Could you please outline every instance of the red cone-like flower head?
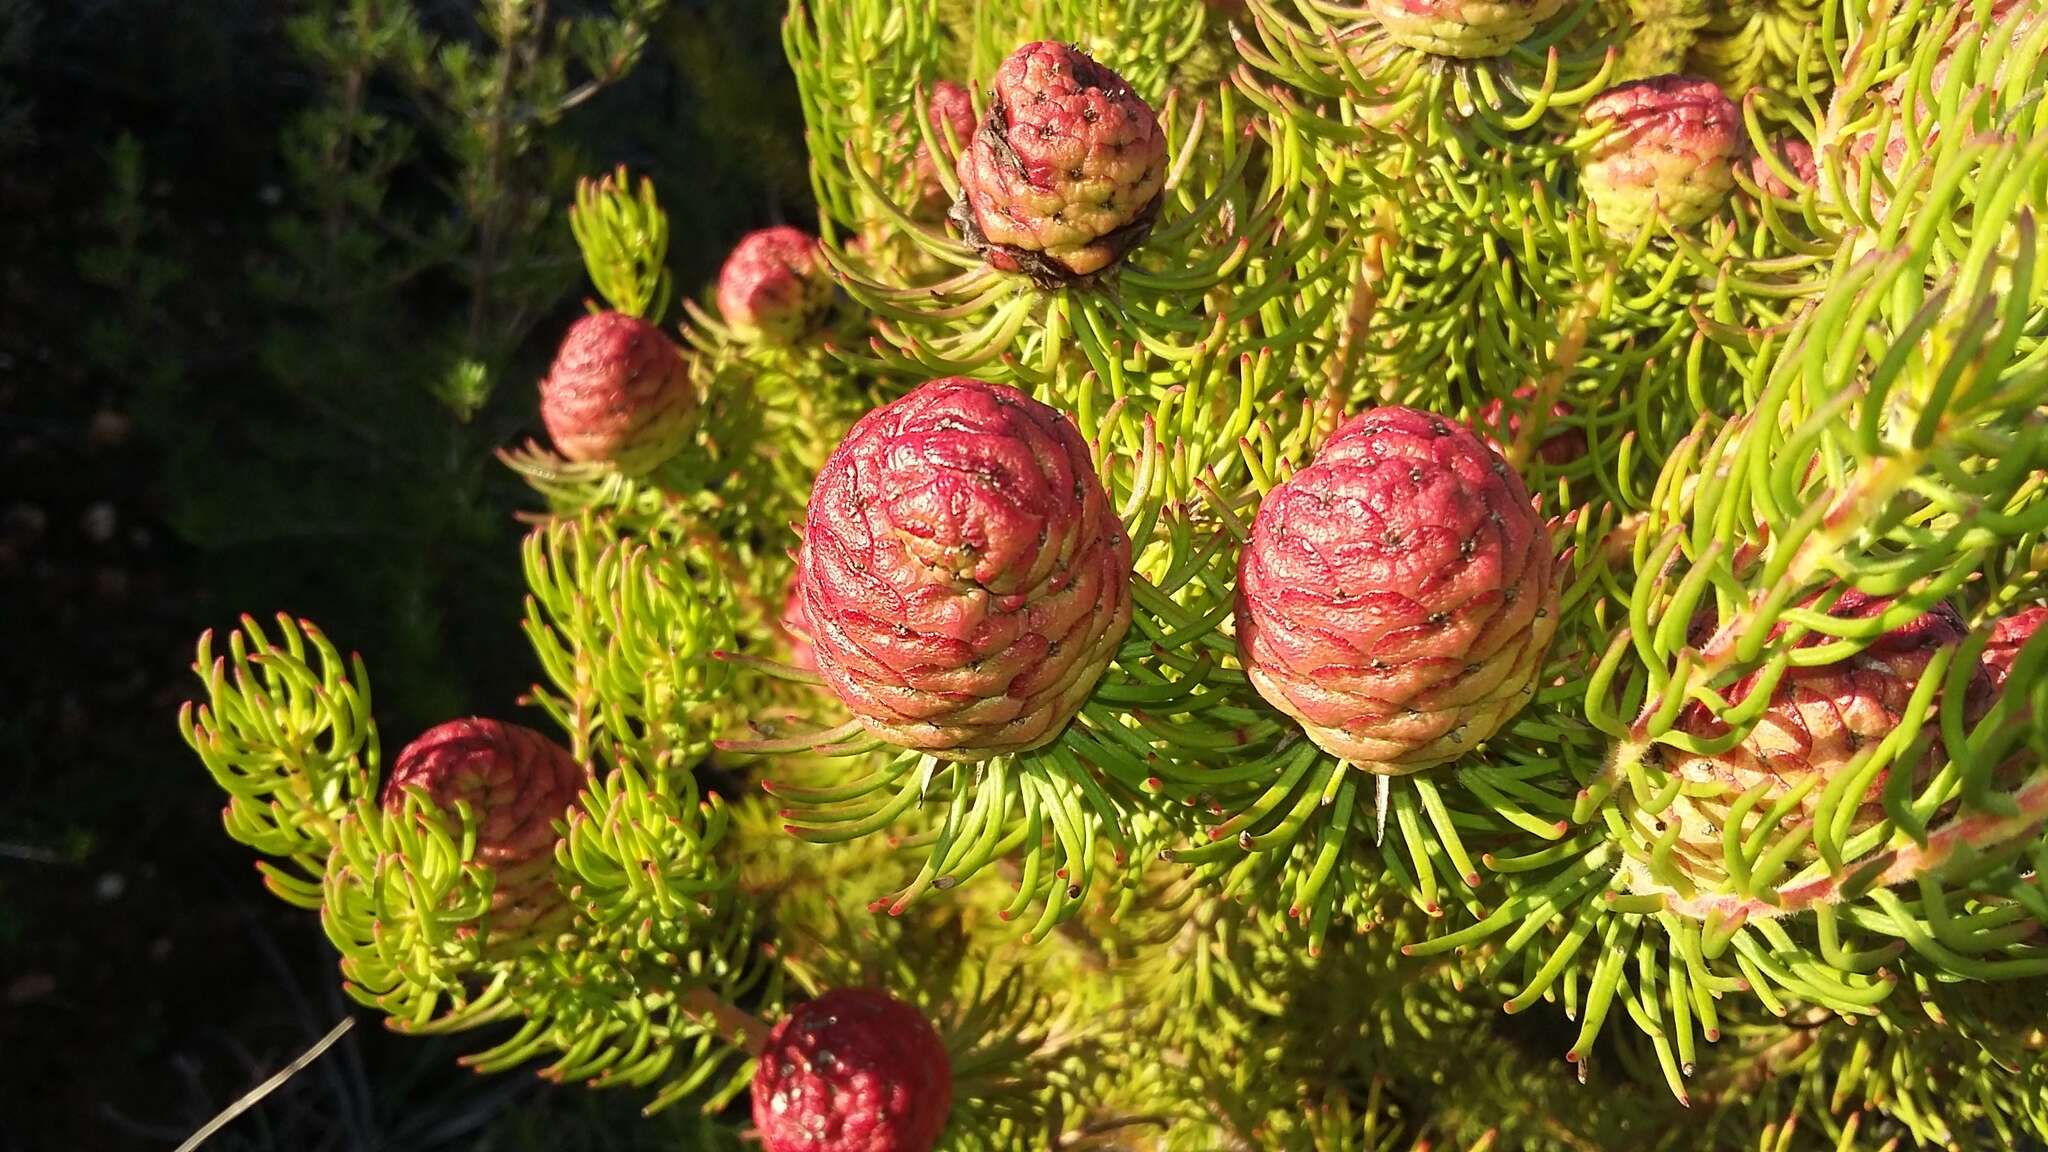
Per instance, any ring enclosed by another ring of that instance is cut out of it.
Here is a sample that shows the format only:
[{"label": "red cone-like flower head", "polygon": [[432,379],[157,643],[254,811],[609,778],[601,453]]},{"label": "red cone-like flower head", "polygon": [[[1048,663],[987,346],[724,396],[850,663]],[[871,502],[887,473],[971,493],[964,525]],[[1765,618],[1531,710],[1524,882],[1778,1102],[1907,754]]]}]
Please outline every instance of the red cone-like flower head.
[{"label": "red cone-like flower head", "polygon": [[[1736,794],[1767,776],[1790,782],[1811,771],[1826,774],[1843,765],[1864,745],[1882,738],[1895,728],[1921,672],[1940,647],[1960,642],[1966,631],[1956,610],[1943,604],[1873,641],[1860,654],[1835,664],[1788,668],[1778,682],[1764,716],[1740,746],[1715,757],[1696,757],[1671,751],[1666,760],[1690,779],[1721,779],[1737,784]],[[1851,590],[1844,592],[1827,613],[1842,620],[1865,619],[1884,613],[1892,601]],[[1727,734],[1728,727],[1696,702],[1680,715],[1679,728],[1705,740]],[[1730,686],[1725,697],[1732,702],[1746,698],[1760,674],[1753,673]],[[1824,635],[1809,632],[1796,646],[1806,648],[1833,641]],[[1782,623],[1771,631],[1774,637],[1783,633]]]},{"label": "red cone-like flower head", "polygon": [[1734,184],[1733,166],[1745,144],[1738,110],[1717,85],[1703,78],[1667,75],[1614,86],[1589,102],[1581,112],[1586,125],[1612,127],[1580,165],[1583,190],[1598,209],[1602,229],[1619,238],[1633,237],[1645,223],[1659,214],[1674,228],[1685,228],[1719,212]]},{"label": "red cone-like flower head", "polygon": [[2048,617],[2048,605],[2036,605],[1999,619],[1994,626],[1992,635],[1982,655],[1982,663],[1994,687],[2002,691],[2021,649]]},{"label": "red cone-like flower head", "polygon": [[781,226],[752,231],[735,246],[721,270],[716,295],[720,313],[737,339],[780,346],[793,343],[818,323],[831,306],[833,285],[813,237],[793,227]]},{"label": "red cone-like flower head", "polygon": [[1453,759],[1493,734],[1527,699],[1556,624],[1557,602],[1549,537],[1521,480],[1496,452],[1470,430],[1427,412],[1388,406],[1355,416],[1335,433],[1308,466],[1266,494],[1240,562],[1236,625],[1240,653],[1249,676],[1267,702],[1297,718],[1317,745],[1375,774],[1405,774]]},{"label": "red cone-like flower head", "polygon": [[577,461],[607,461],[628,473],[645,472],[677,452],[689,435],[698,399],[681,351],[661,330],[629,314],[607,311],[581,317],[571,326],[541,387],[541,418],[561,454]]},{"label": "red cone-like flower head", "polygon": [[[1536,450],[1537,457],[1553,467],[1569,463],[1584,456],[1588,448],[1584,431],[1562,423],[1572,415],[1572,407],[1560,400],[1551,406],[1552,421],[1547,427],[1548,434]],[[1536,391],[1533,386],[1525,385],[1516,389],[1512,396],[1521,403],[1512,411],[1497,397],[1486,401],[1478,411],[1478,428],[1506,449],[1520,433],[1522,425],[1521,410],[1526,409],[1535,399]]]},{"label": "red cone-like flower head", "polygon": [[989,106],[960,165],[961,198],[954,208],[954,220],[994,267],[1026,273],[1050,288],[1104,270],[1143,237],[1155,216],[1165,176],[1167,143],[1153,110],[1119,76],[1072,47],[1041,41],[1020,48],[1002,63],[989,94]]},{"label": "red cone-like flower head", "polygon": [[[1764,797],[1745,818],[1753,822],[1780,796],[1811,776],[1814,780],[1791,818],[1812,818],[1832,778],[1852,766],[1859,753],[1890,736],[1901,724],[1922,673],[1940,647],[1959,643],[1966,633],[1960,616],[1945,603],[1880,637],[1855,656],[1833,664],[1785,669],[1763,714],[1737,746],[1716,755],[1698,755],[1660,744],[1656,749],[1665,768],[1693,785],[1718,784],[1721,790],[1711,795],[1680,794],[1657,819],[1652,835],[1673,820],[1681,827],[1673,858],[1680,869],[1696,877],[1719,876],[1724,866],[1723,830],[1733,802],[1756,785],[1767,785]],[[1850,831],[1865,829],[1883,818],[1882,794],[1888,773],[1901,767],[1896,762],[1876,774],[1858,804]],[[1679,715],[1678,729],[1704,741],[1727,735],[1728,726],[1696,702]],[[1843,594],[1827,614],[1842,619],[1864,619],[1882,614],[1892,603],[1851,590]],[[1731,684],[1724,696],[1737,704],[1757,687],[1759,672]],[[1833,640],[1811,632],[1796,645],[1808,649]],[[1695,645],[1710,643],[1703,627],[1694,625]],[[1977,698],[1989,684],[1981,678],[1969,694]],[[1655,887],[1639,876],[1634,888]],[[1916,777],[1929,765],[1912,765]],[[1928,761],[1940,762],[1938,750]]]},{"label": "red cone-like flower head", "polygon": [[798,1006],[772,1029],[751,1085],[753,1120],[767,1152],[930,1152],[943,1132],[953,1099],[950,1059],[936,1030],[918,1011],[880,990],[845,987]]},{"label": "red cone-like flower head", "polygon": [[527,924],[558,901],[551,876],[557,835],[553,822],[566,816],[586,781],[586,771],[565,749],[533,729],[482,718],[466,718],[440,724],[407,745],[399,755],[384,787],[382,803],[387,812],[401,811],[408,788],[421,788],[452,819],[457,803],[466,800],[475,823],[478,862],[493,868],[496,878],[492,896],[494,933]]},{"label": "red cone-like flower head", "polygon": [[1053,739],[1086,699],[1126,631],[1130,617],[1130,549],[1121,522],[1113,515],[1084,443],[1068,417],[1010,387],[953,377],[931,382],[862,418],[828,460],[813,489],[797,571],[806,620],[821,675],[854,715],[883,740],[950,759],[967,760],[1035,747]]},{"label": "red cone-like flower head", "polygon": [[1504,55],[1564,7],[1566,0],[1366,0],[1366,7],[1376,16],[1391,38],[1403,46],[1431,54],[1466,60]]}]

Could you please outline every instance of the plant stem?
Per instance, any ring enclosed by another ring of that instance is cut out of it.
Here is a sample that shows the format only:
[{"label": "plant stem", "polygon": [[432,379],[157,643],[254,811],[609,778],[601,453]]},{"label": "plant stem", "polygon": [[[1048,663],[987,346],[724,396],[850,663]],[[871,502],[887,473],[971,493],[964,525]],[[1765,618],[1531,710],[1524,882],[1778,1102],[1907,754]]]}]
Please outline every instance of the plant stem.
[{"label": "plant stem", "polygon": [[742,1009],[705,987],[696,987],[685,993],[681,1003],[686,1011],[712,1020],[723,1037],[752,1056],[758,1056],[765,1045],[770,1029],[769,1025],[758,1017]]}]

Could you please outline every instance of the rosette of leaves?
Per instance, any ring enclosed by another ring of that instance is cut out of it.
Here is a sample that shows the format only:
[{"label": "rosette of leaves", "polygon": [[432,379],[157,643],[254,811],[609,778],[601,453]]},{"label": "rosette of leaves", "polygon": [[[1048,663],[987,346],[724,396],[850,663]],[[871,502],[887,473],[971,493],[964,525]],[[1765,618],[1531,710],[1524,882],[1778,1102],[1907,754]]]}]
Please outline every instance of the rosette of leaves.
[{"label": "rosette of leaves", "polygon": [[667,266],[668,223],[656,197],[652,181],[644,177],[635,185],[624,165],[596,179],[580,179],[568,219],[592,285],[614,310],[658,324],[668,312],[673,299],[673,278]]},{"label": "rosette of leaves", "polygon": [[1621,53],[1615,80],[1631,80],[1686,70],[1687,57],[1718,6],[1708,0],[1602,0],[1611,20],[1622,30]]},{"label": "rosette of leaves", "polygon": [[1250,27],[1240,38],[1240,53],[1256,72],[1272,77],[1317,103],[1314,115],[1333,139],[1344,139],[1340,125],[1365,125],[1394,131],[1417,155],[1436,151],[1465,166],[1542,121],[1552,109],[1568,109],[1603,87],[1613,69],[1611,18],[1588,0],[1390,0],[1346,7],[1317,0],[1248,0]]},{"label": "rosette of leaves", "polygon": [[602,739],[618,755],[687,767],[704,758],[725,728],[744,722],[748,707],[734,686],[731,666],[717,657],[738,649],[739,594],[718,562],[721,551],[678,530],[628,534],[613,517],[592,513],[574,520],[559,519],[530,531],[523,551],[529,592],[524,627],[549,683],[534,688],[530,698],[570,735],[572,750],[589,759]]},{"label": "rosette of leaves", "polygon": [[1705,18],[1685,60],[1688,70],[1704,74],[1738,96],[1758,87],[1784,92],[1822,93],[1831,79],[1828,60],[1839,59],[1845,33],[1843,13],[1847,7],[1822,0],[1744,0],[1738,3],[1702,5]]},{"label": "rosette of leaves", "polygon": [[[1973,202],[1927,202],[1925,222],[1886,255],[1858,262],[1753,362],[1745,413],[1703,426],[1670,457],[1647,516],[1631,527],[1632,564],[1616,567],[1614,632],[1587,686],[1586,716],[1621,744],[1606,770],[1586,782],[1569,835],[1483,919],[1412,949],[1425,955],[1506,934],[1521,965],[1511,1009],[1559,997],[1582,1021],[1574,1056],[1585,1058],[1611,1009],[1622,1009],[1649,1038],[1674,1093],[1682,1095],[1701,1040],[1719,1034],[1720,1001],[1739,996],[1781,1016],[1803,1005],[1847,1018],[1873,1014],[1909,974],[1964,982],[2014,979],[2042,973],[2040,862],[2048,800],[2037,714],[2008,690],[1987,705],[1973,685],[1992,624],[2034,581],[2024,570],[2045,512],[2036,489],[2041,278],[2034,225],[2048,153],[2038,139],[1977,139],[1967,155]],[[1972,628],[1881,677],[1885,729],[1832,751],[1834,767],[1795,786],[1739,775],[1718,782],[1681,771],[1683,765],[1745,747],[1802,692],[1839,693],[1828,667],[1866,667],[1916,621],[1954,605]],[[1727,806],[1712,822],[1686,819],[1679,802]],[[2015,669],[2048,655],[2048,646],[2028,642]],[[1712,867],[1676,868],[1681,851]]]},{"label": "rosette of leaves", "polygon": [[[1365,248],[1363,308],[1420,315],[1442,310],[1445,302],[1402,302],[1401,290],[1428,290],[1425,283],[1410,284],[1394,260],[1412,250],[1422,262],[1437,261],[1443,279],[1462,279],[1450,269],[1477,260],[1486,246],[1511,248],[1525,212],[1490,220],[1502,197],[1524,196],[1532,181],[1554,187],[1565,152],[1548,131],[1608,83],[1614,66],[1604,46],[1609,20],[1590,3],[1506,2],[1393,3],[1342,7],[1309,0],[1252,0],[1249,27],[1237,37],[1244,64],[1233,77],[1240,94],[1266,113],[1288,151],[1300,157],[1290,174],[1331,188]],[[1382,393],[1387,403],[1418,399]]]},{"label": "rosette of leaves", "polygon": [[279,614],[275,640],[256,618],[244,616],[240,628],[227,634],[227,651],[216,654],[213,632],[202,634],[192,669],[205,687],[205,697],[181,707],[179,730],[228,798],[222,821],[229,837],[266,857],[257,866],[269,891],[287,902],[309,910],[322,904],[321,886],[340,823],[356,805],[376,801],[382,754],[371,707],[367,674],[359,654],[344,658],[315,624]]},{"label": "rosette of leaves", "polygon": [[[746,1008],[767,1009],[779,1000],[780,975],[755,949],[756,911],[734,898],[737,871],[727,859],[733,823],[720,795],[702,790],[690,772],[638,763],[624,754],[598,773],[564,822],[566,830],[555,847],[558,884],[570,908],[569,925],[503,969],[471,974],[485,995],[424,1025],[424,1030],[453,1031],[500,1019],[515,1022],[508,1037],[463,1061],[479,1071],[499,1072],[539,1061],[545,1079],[653,1089],[649,1111],[691,1098],[713,1111],[747,1086],[747,1053],[766,1033]],[[602,736],[593,745],[600,755],[613,750]]]},{"label": "rosette of leaves", "polygon": [[379,744],[361,660],[345,661],[313,624],[279,616],[275,641],[253,617],[228,637],[228,654],[215,657],[212,632],[202,636],[194,669],[206,686],[207,700],[186,705],[179,719],[189,741],[230,798],[224,821],[231,836],[269,858],[258,863],[268,889],[289,903],[321,911],[326,932],[342,953],[346,987],[355,999],[391,1014],[397,1026],[418,1027],[445,1009],[462,1010],[471,1000],[470,977],[485,965],[484,934],[475,930],[491,905],[491,872],[475,860],[474,818],[462,811],[453,825],[429,800],[409,795],[389,818],[380,806]]},{"label": "rosette of leaves", "polygon": [[[1779,256],[1781,246],[1739,245],[1736,230],[1717,224],[1700,237],[1667,237],[1661,226],[1612,237],[1593,227],[1578,178],[1583,156],[1606,135],[1577,126],[1577,111],[1617,77],[1612,58],[1597,51],[1614,20],[1589,6],[1565,5],[1511,51],[1469,59],[1439,57],[1395,39],[1367,9],[1345,9],[1348,25],[1331,9],[1307,25],[1293,26],[1272,6],[1257,6],[1266,41],[1241,45],[1249,64],[1238,76],[1240,91],[1264,109],[1289,152],[1309,157],[1294,170],[1335,190],[1357,254],[1344,354],[1363,365],[1353,402],[1402,403],[1475,417],[1503,405],[1536,436],[1567,435],[1598,444],[1574,459],[1541,459],[1532,442],[1512,450],[1539,490],[1572,480],[1572,498],[1633,508],[1667,448],[1688,430],[1694,413],[1725,408],[1734,383],[1703,316],[1738,330],[1782,319],[1776,292],[1756,289],[1758,260]],[[1565,42],[1590,44],[1568,86],[1496,82],[1540,67],[1542,50],[1568,28],[1588,33]],[[1458,76],[1487,78],[1491,101],[1462,100],[1443,86]],[[1473,5],[1488,12],[1529,6]]]}]

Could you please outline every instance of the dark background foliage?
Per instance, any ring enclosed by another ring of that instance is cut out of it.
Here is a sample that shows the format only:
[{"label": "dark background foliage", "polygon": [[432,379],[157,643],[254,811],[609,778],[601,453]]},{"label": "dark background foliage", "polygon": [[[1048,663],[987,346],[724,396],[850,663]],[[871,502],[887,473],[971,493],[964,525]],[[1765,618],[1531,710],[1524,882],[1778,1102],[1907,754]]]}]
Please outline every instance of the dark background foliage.
[{"label": "dark background foliage", "polygon": [[[249,611],[303,614],[368,661],[387,751],[434,721],[469,712],[512,716],[533,672],[519,632],[518,512],[529,500],[490,453],[537,430],[533,386],[583,291],[564,212],[574,177],[624,163],[655,178],[672,218],[671,264],[681,286],[703,285],[744,230],[808,214],[800,119],[777,37],[780,6],[760,0],[673,0],[629,73],[553,116],[519,111],[589,77],[564,49],[530,37],[516,47],[513,98],[493,100],[488,13],[505,1],[0,0],[0,700],[0,1150],[167,1148],[317,1038],[346,1011],[315,920],[269,901],[242,851],[219,834],[217,794],[174,726],[195,635]],[[459,1071],[460,1042],[394,1040],[370,1026],[356,1034],[209,1145],[218,1149],[687,1148],[713,1145],[692,1116],[631,1123],[638,1099]],[[555,0],[548,20],[606,14],[606,5]],[[408,56],[407,35],[472,54]]]}]

